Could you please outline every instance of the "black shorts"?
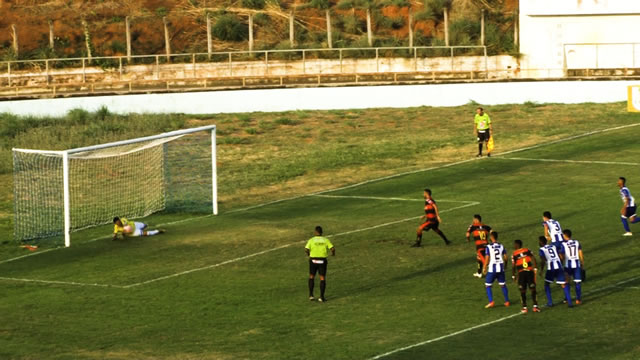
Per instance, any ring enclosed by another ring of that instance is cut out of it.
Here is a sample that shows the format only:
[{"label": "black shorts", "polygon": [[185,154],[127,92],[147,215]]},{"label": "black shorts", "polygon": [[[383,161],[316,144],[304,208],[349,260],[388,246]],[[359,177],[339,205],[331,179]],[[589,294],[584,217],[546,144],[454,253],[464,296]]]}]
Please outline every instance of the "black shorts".
[{"label": "black shorts", "polygon": [[483,132],[479,132],[478,130],[478,136],[477,138],[478,142],[485,142],[489,141],[490,137],[490,129],[489,131],[488,129]]},{"label": "black shorts", "polygon": [[520,290],[528,288],[535,289],[536,285],[535,278],[535,273],[532,271],[521,271],[518,275],[518,286]]},{"label": "black shorts", "polygon": [[309,261],[309,272],[311,275],[315,275],[317,273],[322,276],[325,276],[327,271],[327,259],[325,258],[310,258]]},{"label": "black shorts", "polygon": [[436,229],[436,231],[439,227],[439,222],[435,221],[426,221],[419,227],[418,232],[427,231],[428,231],[431,229]]}]

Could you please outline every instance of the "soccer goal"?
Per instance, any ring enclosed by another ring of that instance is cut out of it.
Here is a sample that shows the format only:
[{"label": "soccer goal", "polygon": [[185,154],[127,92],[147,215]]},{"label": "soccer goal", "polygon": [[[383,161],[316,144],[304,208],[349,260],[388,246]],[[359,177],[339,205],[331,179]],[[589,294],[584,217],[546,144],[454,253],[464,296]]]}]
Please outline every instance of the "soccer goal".
[{"label": "soccer goal", "polygon": [[122,141],[61,151],[13,149],[14,179],[14,231],[16,240],[22,241],[51,238],[64,236],[65,247],[71,245],[71,232],[112,222],[114,216],[137,218],[161,211],[180,213],[218,213],[217,197],[216,144],[216,125],[211,125]]}]

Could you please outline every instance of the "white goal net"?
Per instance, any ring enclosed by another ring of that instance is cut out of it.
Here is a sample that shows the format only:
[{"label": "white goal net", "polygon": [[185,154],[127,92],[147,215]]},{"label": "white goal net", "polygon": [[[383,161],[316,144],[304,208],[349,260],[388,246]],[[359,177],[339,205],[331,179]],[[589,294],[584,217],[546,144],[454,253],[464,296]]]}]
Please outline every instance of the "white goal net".
[{"label": "white goal net", "polygon": [[217,213],[217,196],[215,126],[213,125],[141,138],[63,151],[13,149],[14,171],[14,187],[15,239],[22,241],[64,236],[66,246],[70,246],[70,232],[111,222],[114,216],[137,218],[161,211],[187,213]]}]

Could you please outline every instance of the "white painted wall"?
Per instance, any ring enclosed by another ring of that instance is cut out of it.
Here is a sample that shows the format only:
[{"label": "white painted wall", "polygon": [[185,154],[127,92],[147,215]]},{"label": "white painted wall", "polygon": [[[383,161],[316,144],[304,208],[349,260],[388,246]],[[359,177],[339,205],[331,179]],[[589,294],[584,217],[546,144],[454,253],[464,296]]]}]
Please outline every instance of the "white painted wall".
[{"label": "white painted wall", "polygon": [[640,85],[640,81],[541,81],[533,82],[478,83],[458,84],[336,87],[222,91],[88,97],[7,101],[0,102],[0,112],[9,112],[21,115],[42,115],[60,116],[75,108],[81,108],[92,112],[103,106],[116,113],[180,113],[193,114],[249,112],[259,111],[268,112],[295,110],[375,108],[379,107],[458,106],[473,101],[486,105],[532,102],[547,103],[575,103],[592,102],[599,103],[627,101],[627,85]]},{"label": "white painted wall", "polygon": [[[551,76],[562,76],[565,66],[570,69],[574,68],[625,68],[640,67],[640,0],[520,0],[520,51],[524,56],[521,61],[522,69],[556,69]],[[538,76],[544,76],[550,72],[546,71]],[[590,45],[567,45],[569,44],[592,44]],[[605,46],[595,44],[611,44]]]}]

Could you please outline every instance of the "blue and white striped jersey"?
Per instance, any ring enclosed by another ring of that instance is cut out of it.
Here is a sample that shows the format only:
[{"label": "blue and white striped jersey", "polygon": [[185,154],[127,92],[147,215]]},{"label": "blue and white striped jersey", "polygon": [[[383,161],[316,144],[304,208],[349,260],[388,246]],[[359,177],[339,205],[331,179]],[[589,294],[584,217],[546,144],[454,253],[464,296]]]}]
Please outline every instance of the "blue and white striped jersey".
[{"label": "blue and white striped jersey", "polygon": [[548,220],[543,222],[543,226],[547,226],[549,234],[551,238],[551,243],[562,242],[563,240],[562,229],[560,224],[558,221],[551,219]]},{"label": "blue and white striped jersey", "polygon": [[576,240],[571,239],[567,241],[563,242],[564,258],[565,259],[564,264],[564,268],[577,268],[581,266],[579,255],[579,250],[581,250],[581,244]]},{"label": "blue and white striped jersey", "polygon": [[625,202],[626,198],[629,198],[629,202],[627,206],[627,207],[631,207],[636,206],[634,197],[631,195],[629,189],[625,186],[623,186],[620,190],[620,194],[623,202]]},{"label": "blue and white striped jersey", "polygon": [[485,256],[489,256],[488,272],[497,273],[504,272],[504,266],[505,268],[504,259],[504,255],[507,253],[503,245],[497,242],[487,245],[485,252]]},{"label": "blue and white striped jersey", "polygon": [[562,269],[561,260],[559,256],[557,248],[555,246],[547,244],[539,249],[539,254],[542,259],[546,260],[547,266],[547,270]]}]

